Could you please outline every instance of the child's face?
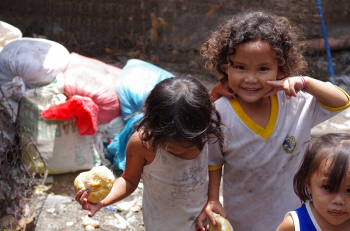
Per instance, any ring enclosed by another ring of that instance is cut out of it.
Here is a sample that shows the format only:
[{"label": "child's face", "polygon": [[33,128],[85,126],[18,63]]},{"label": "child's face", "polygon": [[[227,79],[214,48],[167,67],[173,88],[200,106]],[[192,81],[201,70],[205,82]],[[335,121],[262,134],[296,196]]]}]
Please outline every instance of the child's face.
[{"label": "child's face", "polygon": [[350,167],[349,167],[346,175],[340,187],[339,192],[330,193],[327,185],[329,174],[329,168],[330,160],[321,163],[320,168],[317,172],[312,175],[311,174],[310,183],[307,187],[309,191],[312,196],[312,204],[314,208],[313,212],[316,219],[318,218],[329,223],[333,225],[337,225],[341,224],[346,221],[350,224]]},{"label": "child's face", "polygon": [[237,46],[236,49],[236,53],[230,57],[230,58],[234,65],[228,67],[228,81],[231,88],[243,101],[250,103],[254,103],[262,99],[262,96],[269,92],[272,88],[272,86],[267,85],[265,81],[271,80],[275,80],[281,77],[281,74],[278,69],[278,62],[276,59],[276,54],[272,49],[270,45],[267,41],[250,41]]}]

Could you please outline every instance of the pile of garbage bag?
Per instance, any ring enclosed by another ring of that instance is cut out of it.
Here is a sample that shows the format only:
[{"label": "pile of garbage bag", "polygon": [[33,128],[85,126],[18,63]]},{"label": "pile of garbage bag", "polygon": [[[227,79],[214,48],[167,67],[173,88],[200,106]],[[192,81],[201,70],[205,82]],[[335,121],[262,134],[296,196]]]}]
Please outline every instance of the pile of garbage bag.
[{"label": "pile of garbage bag", "polygon": [[[150,63],[136,59],[130,59],[122,69],[93,58],[70,52],[62,45],[56,42],[41,38],[24,38],[18,29],[0,21],[0,84],[1,108],[11,115],[11,124],[22,123],[19,136],[25,163],[29,168],[43,173],[47,168],[50,174],[59,174],[88,169],[101,164],[124,170],[125,164],[125,151],[127,142],[134,131],[133,127],[142,117],[142,106],[147,96],[156,84],[162,80],[175,75]],[[0,131],[9,142],[14,142],[13,132],[3,128],[0,123]],[[7,146],[2,141],[0,149],[6,150]]]}]

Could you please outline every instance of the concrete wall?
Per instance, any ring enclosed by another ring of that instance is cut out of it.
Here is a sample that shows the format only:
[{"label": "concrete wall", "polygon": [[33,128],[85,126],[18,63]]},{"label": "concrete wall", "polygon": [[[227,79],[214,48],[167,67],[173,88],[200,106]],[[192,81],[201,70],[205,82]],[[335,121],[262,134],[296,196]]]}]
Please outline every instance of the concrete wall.
[{"label": "concrete wall", "polygon": [[[316,0],[247,0],[99,0],[0,0],[0,19],[19,28],[26,37],[44,36],[49,39],[59,42],[72,51],[87,55],[93,56],[107,52],[114,55],[125,55],[131,58],[139,58],[154,62],[158,60],[168,61],[185,60],[189,62],[196,62],[198,48],[205,39],[208,31],[213,28],[221,17],[239,12],[243,9],[254,8],[268,9],[278,14],[286,16],[295,22],[299,24],[307,38],[318,38],[322,36]],[[350,33],[350,7],[349,0],[322,0],[323,10],[329,36],[337,36]]]}]

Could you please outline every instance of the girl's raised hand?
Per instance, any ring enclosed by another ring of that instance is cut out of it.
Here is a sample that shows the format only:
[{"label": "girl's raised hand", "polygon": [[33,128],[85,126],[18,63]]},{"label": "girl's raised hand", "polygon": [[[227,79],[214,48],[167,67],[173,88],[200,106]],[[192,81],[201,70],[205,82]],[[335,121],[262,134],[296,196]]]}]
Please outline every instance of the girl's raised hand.
[{"label": "girl's raised hand", "polygon": [[225,83],[220,82],[216,83],[213,87],[210,94],[213,100],[214,102],[222,96],[224,96],[228,98],[234,98],[235,96],[235,94],[229,86],[228,83],[228,81],[224,82]]},{"label": "girl's raised hand", "polygon": [[288,77],[284,79],[280,80],[272,81],[267,81],[266,83],[271,86],[273,86],[272,90],[270,91],[262,97],[267,97],[271,95],[275,94],[279,91],[283,90],[285,92],[287,100],[288,98],[289,100],[292,96],[296,97],[296,95],[299,91],[304,89],[304,84],[301,77],[297,76],[293,77]]},{"label": "girl's raised hand", "polygon": [[84,192],[80,190],[81,191],[78,191],[74,199],[82,205],[82,209],[90,211],[88,215],[89,217],[93,217],[96,212],[103,206],[102,202],[95,203],[91,203],[87,201],[87,197],[89,196],[89,192],[88,191],[84,191]]}]

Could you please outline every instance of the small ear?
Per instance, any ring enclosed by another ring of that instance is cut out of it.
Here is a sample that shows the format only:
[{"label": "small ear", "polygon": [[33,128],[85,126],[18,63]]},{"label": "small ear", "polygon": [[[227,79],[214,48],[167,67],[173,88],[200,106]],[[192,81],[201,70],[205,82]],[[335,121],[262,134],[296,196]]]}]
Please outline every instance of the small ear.
[{"label": "small ear", "polygon": [[307,180],[304,187],[305,187],[309,195],[310,194],[311,195],[312,194],[311,190],[311,186],[310,185],[309,180]]}]

